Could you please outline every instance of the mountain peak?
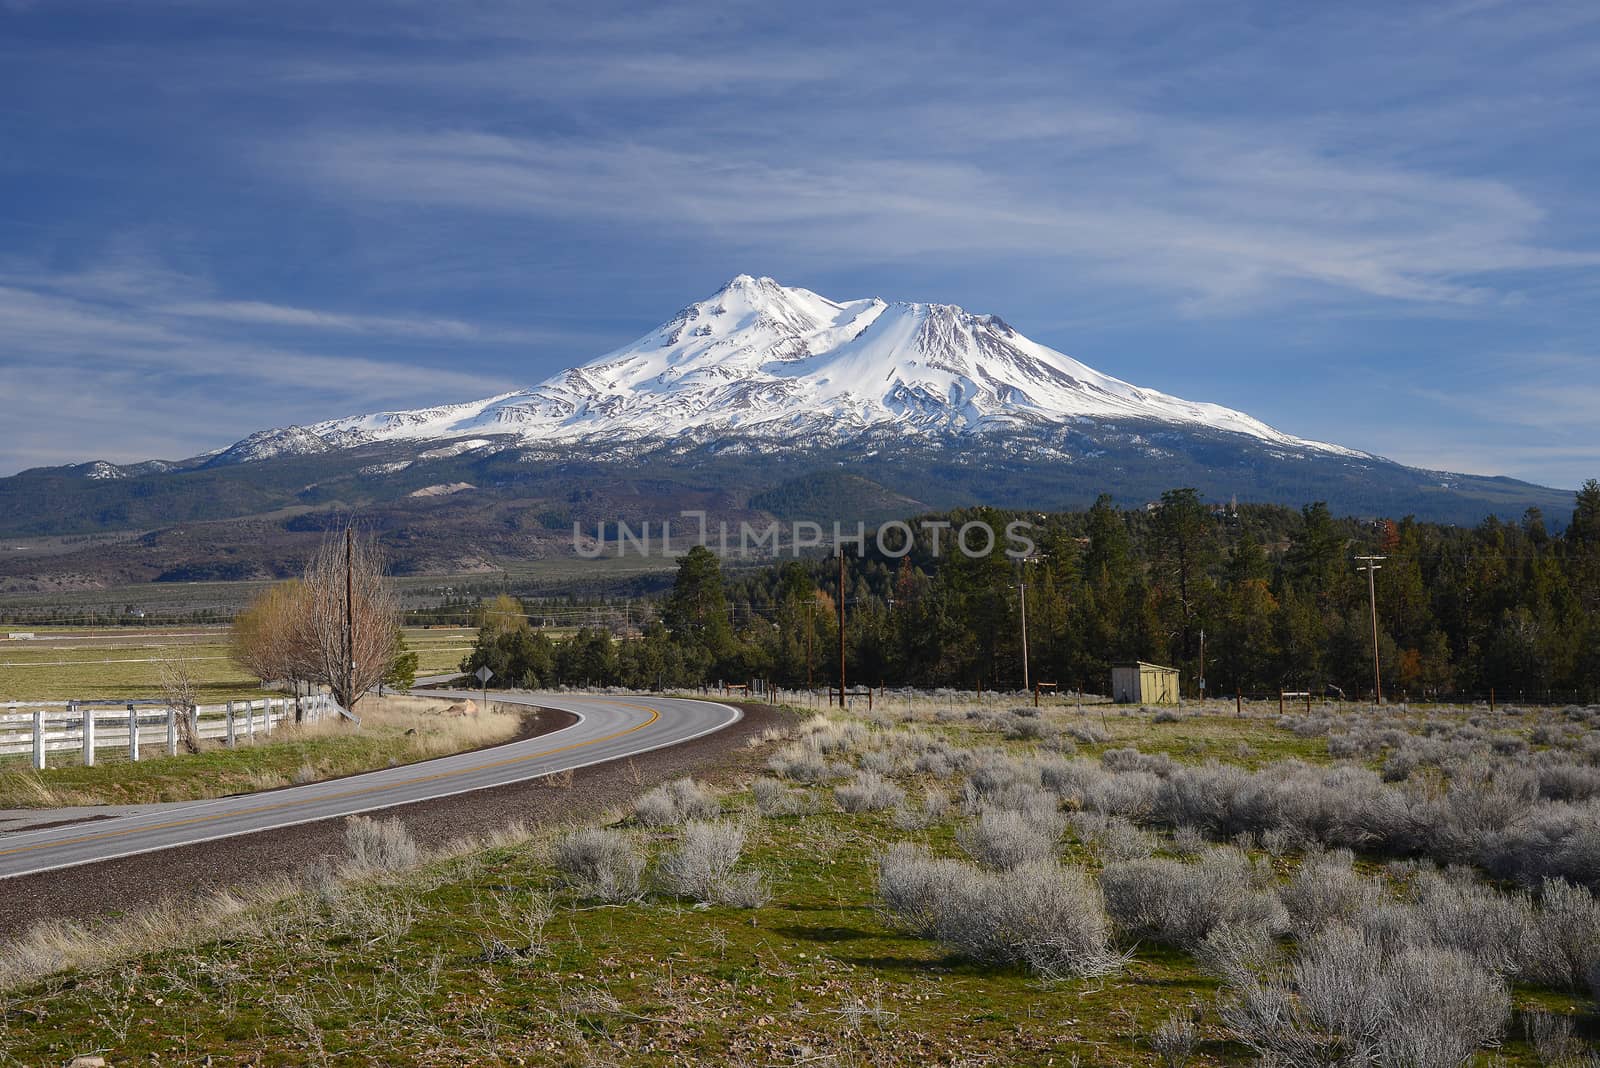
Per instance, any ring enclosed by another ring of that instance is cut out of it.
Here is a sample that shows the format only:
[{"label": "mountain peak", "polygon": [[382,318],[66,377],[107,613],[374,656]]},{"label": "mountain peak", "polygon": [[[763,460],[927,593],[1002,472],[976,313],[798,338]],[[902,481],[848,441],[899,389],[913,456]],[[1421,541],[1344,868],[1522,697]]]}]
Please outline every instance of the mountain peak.
[{"label": "mountain peak", "polygon": [[1123,382],[1026,337],[997,316],[971,313],[951,303],[887,302],[877,298],[838,301],[765,277],[741,273],[643,338],[526,390],[473,403],[359,417],[250,437],[217,462],[391,440],[432,440],[509,434],[529,443],[657,442],[740,438],[811,445],[843,441],[868,433],[918,438],[1017,432],[1060,436],[1087,420],[1115,426],[1191,428],[1245,435],[1281,448],[1347,455],[1361,454],[1284,434],[1238,411],[1184,400]]},{"label": "mountain peak", "polygon": [[741,273],[728,280],[718,292],[754,288],[765,288],[770,287],[783,288],[776,280],[768,276],[755,276],[745,273]]}]

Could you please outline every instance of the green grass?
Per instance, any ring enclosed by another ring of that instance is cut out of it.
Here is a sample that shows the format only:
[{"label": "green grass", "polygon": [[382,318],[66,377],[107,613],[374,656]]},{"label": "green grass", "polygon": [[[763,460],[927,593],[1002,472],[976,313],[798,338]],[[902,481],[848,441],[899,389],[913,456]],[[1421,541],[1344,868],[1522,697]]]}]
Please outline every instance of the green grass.
[{"label": "green grass", "polygon": [[[0,1039],[21,1063],[62,1063],[75,1053],[103,1049],[114,1064],[138,1061],[315,1064],[362,1060],[381,1050],[384,1063],[630,1064],[673,1065],[698,1063],[890,1065],[954,1064],[1156,1065],[1146,1037],[1171,1014],[1199,1004],[1205,1012],[1197,1066],[1252,1063],[1247,1051],[1227,1039],[1215,1010],[1217,986],[1186,953],[1153,944],[1140,945],[1126,971],[1102,980],[1046,984],[1017,969],[978,967],[888,926],[874,905],[875,858],[889,842],[918,838],[938,852],[953,853],[951,822],[920,832],[898,831],[885,813],[851,816],[832,810],[825,787],[811,787],[821,812],[754,822],[748,856],[771,877],[773,901],[760,909],[698,908],[654,894],[639,904],[597,908],[562,891],[547,860],[551,829],[517,845],[469,850],[413,873],[265,906],[210,940],[51,980],[12,994]],[[1324,761],[1316,746],[1267,720],[1209,716],[1156,724],[1107,713],[1114,741],[1192,761],[1235,754],[1243,741],[1258,761],[1285,755]],[[485,934],[515,928],[528,902],[551,905],[532,957],[486,955]],[[1584,1012],[1582,999],[1545,991],[1517,990],[1518,1007]],[[1515,1023],[1505,1046],[1475,1064],[1536,1065]],[[967,744],[1018,746],[960,725],[941,724]],[[1087,850],[1069,836],[1067,855],[1073,863],[1092,863]],[[639,831],[658,852],[674,834]],[[745,806],[747,795],[725,798],[730,814]]]},{"label": "green grass", "polygon": [[181,662],[193,673],[200,703],[210,704],[231,699],[259,698],[265,695],[257,680],[243,672],[229,657],[225,643],[188,643],[167,648],[153,642],[125,641],[115,646],[84,643],[68,647],[21,647],[23,643],[8,643],[0,649],[0,701],[99,699],[151,699],[160,696],[161,660],[168,657]]},{"label": "green grass", "polygon": [[[96,628],[86,640],[73,640],[69,635],[90,633],[82,629],[36,630],[38,642],[6,641],[0,644],[0,701],[99,699],[158,699],[163,658],[182,660],[195,677],[201,704],[267,696],[256,680],[230,659],[225,628],[183,627],[179,637],[144,628]],[[476,632],[459,628],[416,628],[404,631],[408,647],[419,654],[418,675],[437,674],[455,670],[472,645]]]}]

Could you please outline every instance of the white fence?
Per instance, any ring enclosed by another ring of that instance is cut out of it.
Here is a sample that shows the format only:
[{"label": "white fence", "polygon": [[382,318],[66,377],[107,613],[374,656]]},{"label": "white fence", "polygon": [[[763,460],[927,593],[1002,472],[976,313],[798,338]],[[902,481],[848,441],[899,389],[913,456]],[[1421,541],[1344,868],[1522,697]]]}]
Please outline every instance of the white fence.
[{"label": "white fence", "polygon": [[[179,712],[161,702],[69,702],[14,702],[0,705],[0,755],[31,754],[34,769],[45,769],[49,752],[80,752],[83,765],[93,767],[97,750],[123,750],[133,762],[156,746],[167,755],[178,755],[180,745]],[[222,739],[229,748],[272,734],[274,727],[294,721],[297,700],[305,722],[316,721],[333,714],[350,716],[327,694],[297,698],[272,698],[197,707],[190,715],[189,729],[197,739]]]}]

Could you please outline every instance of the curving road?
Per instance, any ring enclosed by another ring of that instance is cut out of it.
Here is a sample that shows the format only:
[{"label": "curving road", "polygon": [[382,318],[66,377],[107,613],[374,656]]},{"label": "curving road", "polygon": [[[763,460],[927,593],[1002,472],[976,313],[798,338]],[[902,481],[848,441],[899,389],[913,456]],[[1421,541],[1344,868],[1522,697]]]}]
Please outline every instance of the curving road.
[{"label": "curving road", "polygon": [[[738,709],[714,702],[675,698],[543,697],[495,694],[495,703],[532,705],[569,711],[580,721],[555,732],[490,748],[268,793],[156,805],[116,818],[0,835],[0,879],[258,832],[504,785],[652,751],[713,733],[739,720]],[[430,695],[465,698],[475,695],[467,691],[429,691]]]}]

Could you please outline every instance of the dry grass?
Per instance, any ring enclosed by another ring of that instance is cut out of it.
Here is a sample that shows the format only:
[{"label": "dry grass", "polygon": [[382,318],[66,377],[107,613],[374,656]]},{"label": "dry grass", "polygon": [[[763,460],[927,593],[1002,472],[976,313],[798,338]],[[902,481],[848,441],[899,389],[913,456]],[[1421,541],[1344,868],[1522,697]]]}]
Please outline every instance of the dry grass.
[{"label": "dry grass", "polygon": [[[443,699],[402,696],[367,696],[356,707],[361,719],[361,730],[405,737],[416,759],[446,754],[503,742],[515,735],[520,727],[525,707],[491,703],[481,708],[477,702],[454,702]],[[299,727],[297,732],[307,739],[348,733],[349,725],[339,716]],[[471,715],[451,714],[447,709],[464,705],[475,710]]]},{"label": "dry grass", "polygon": [[247,934],[266,911],[299,893],[300,885],[284,877],[251,887],[220,892],[198,899],[176,900],[103,922],[50,921],[38,924],[14,940],[0,946],[0,990],[13,990],[66,971],[99,972],[127,960],[205,943],[221,936]]}]

